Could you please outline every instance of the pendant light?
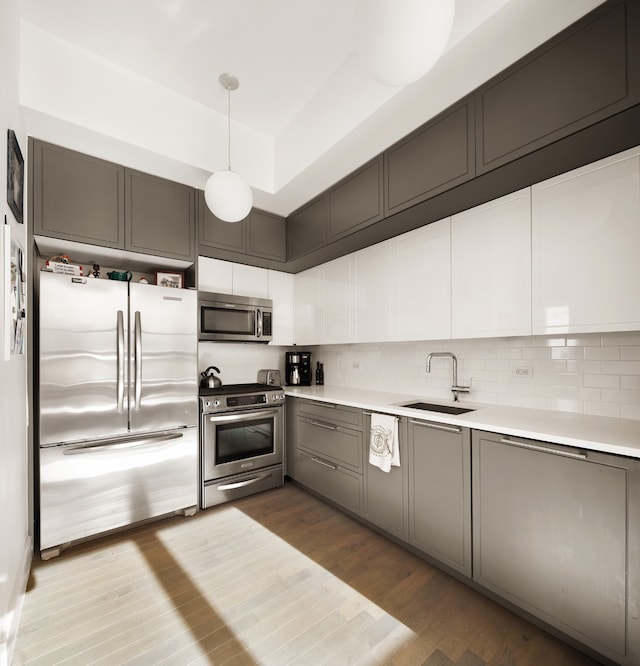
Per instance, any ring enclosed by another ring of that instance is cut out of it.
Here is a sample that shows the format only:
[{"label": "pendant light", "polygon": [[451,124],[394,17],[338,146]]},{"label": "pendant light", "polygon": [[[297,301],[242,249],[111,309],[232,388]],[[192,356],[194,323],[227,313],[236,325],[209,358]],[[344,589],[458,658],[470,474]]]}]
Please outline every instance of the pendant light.
[{"label": "pendant light", "polygon": [[226,222],[237,222],[247,217],[253,205],[253,198],[251,189],[240,175],[231,170],[231,135],[230,102],[231,92],[239,88],[239,82],[237,78],[225,73],[219,76],[220,85],[227,91],[228,97],[228,169],[214,172],[209,178],[205,186],[204,195],[208,207],[216,217]]},{"label": "pendant light", "polygon": [[455,0],[357,0],[355,30],[356,52],[364,68],[381,83],[391,86],[404,86],[416,81],[427,73],[443,53],[450,36],[455,12]]}]

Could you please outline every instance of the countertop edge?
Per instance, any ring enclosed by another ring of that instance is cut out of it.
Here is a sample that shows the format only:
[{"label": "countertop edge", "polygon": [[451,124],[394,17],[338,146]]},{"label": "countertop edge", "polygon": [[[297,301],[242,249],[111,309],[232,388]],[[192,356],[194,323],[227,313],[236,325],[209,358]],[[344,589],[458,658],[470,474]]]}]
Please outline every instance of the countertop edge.
[{"label": "countertop edge", "polygon": [[502,434],[631,458],[640,458],[640,424],[638,420],[596,416],[565,412],[467,402],[454,403],[474,410],[461,415],[451,415],[402,407],[402,403],[422,400],[438,404],[455,404],[441,399],[409,394],[325,385],[305,387],[283,387],[287,396],[354,407],[369,411],[382,412],[417,420],[471,428],[477,430]]}]

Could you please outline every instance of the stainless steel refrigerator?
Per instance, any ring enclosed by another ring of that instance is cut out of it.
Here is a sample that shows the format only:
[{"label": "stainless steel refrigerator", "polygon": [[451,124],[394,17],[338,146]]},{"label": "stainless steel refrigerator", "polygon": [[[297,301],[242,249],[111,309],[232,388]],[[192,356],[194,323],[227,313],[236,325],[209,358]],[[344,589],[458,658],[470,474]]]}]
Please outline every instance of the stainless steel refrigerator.
[{"label": "stainless steel refrigerator", "polygon": [[40,547],[44,558],[53,556],[67,543],[181,509],[189,511],[197,505],[198,472],[197,399],[197,295],[196,291],[41,272],[39,294],[39,411]]}]

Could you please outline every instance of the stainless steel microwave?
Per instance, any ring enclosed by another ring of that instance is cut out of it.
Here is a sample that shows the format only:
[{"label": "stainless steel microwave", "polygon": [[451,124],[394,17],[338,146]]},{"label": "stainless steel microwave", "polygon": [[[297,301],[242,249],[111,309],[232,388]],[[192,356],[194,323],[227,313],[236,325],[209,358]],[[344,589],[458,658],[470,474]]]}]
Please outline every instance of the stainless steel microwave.
[{"label": "stainless steel microwave", "polygon": [[223,341],[268,343],[272,340],[273,306],[272,300],[266,299],[205,292],[199,292],[198,298],[199,328],[199,341]]}]

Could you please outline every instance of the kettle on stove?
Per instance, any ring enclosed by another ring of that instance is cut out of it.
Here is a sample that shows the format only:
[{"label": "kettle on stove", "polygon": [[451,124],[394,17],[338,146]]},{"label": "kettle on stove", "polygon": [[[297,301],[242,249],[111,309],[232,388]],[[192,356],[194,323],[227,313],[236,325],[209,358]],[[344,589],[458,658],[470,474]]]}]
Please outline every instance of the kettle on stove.
[{"label": "kettle on stove", "polygon": [[200,388],[219,388],[222,386],[222,382],[219,377],[214,375],[213,373],[220,373],[220,369],[215,366],[209,366],[205,371],[201,372]]}]

